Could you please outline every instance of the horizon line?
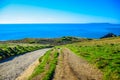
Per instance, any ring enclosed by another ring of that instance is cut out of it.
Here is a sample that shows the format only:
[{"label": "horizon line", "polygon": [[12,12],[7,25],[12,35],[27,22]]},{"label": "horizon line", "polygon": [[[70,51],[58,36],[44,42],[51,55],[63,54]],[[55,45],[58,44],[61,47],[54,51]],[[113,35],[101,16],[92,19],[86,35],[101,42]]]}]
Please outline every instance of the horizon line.
[{"label": "horizon line", "polygon": [[97,22],[99,23],[96,22],[94,23],[0,23],[0,25],[25,25],[32,24],[30,25],[43,24],[116,24],[120,25],[120,23],[110,23],[102,22],[104,23],[100,22],[102,23]]}]

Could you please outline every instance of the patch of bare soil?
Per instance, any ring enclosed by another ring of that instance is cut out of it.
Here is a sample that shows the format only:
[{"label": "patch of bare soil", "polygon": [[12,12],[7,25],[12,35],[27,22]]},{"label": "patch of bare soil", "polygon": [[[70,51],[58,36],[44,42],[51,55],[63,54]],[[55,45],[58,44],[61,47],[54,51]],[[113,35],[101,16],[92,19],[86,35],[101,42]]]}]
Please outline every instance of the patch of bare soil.
[{"label": "patch of bare soil", "polygon": [[62,52],[59,57],[58,64],[56,68],[54,78],[53,80],[102,80],[102,72],[101,72],[97,69],[95,68],[86,61],[77,56],[68,49],[66,49],[66,48],[62,50]]}]

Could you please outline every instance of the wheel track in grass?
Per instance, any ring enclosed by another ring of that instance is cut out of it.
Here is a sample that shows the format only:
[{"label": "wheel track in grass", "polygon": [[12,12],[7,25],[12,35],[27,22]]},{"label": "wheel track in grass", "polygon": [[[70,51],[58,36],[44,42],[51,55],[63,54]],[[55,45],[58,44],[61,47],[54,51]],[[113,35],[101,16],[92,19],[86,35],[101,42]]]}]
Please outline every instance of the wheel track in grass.
[{"label": "wheel track in grass", "polygon": [[[101,71],[94,67],[85,60],[81,58],[76,55],[71,51],[67,48],[63,48],[62,51],[59,49],[58,50],[59,54],[58,58],[58,62],[56,66],[55,72],[53,77],[52,80],[102,80],[102,78],[103,76]],[[35,78],[32,80],[41,80],[43,78],[44,78],[44,72],[43,75],[38,75],[42,77],[42,78],[39,78],[41,77],[35,79]],[[27,80],[25,79],[19,79],[22,80]]]},{"label": "wheel track in grass", "polygon": [[59,59],[58,64],[56,68],[54,78],[53,80],[102,80],[102,72],[95,68],[85,60],[82,59],[70,51],[69,49],[65,48],[64,48],[58,59]]}]

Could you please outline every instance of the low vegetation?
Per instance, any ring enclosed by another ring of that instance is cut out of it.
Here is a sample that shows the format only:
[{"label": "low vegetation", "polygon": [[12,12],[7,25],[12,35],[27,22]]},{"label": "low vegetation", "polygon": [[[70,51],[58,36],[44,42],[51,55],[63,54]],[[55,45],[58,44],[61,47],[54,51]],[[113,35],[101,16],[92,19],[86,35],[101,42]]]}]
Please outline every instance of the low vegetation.
[{"label": "low vegetation", "polygon": [[104,80],[119,80],[120,78],[120,37],[116,37],[118,38],[109,38],[98,40],[87,41],[85,42],[79,43],[69,44],[65,46],[67,47],[73,51],[74,53],[80,57],[85,59],[92,64],[98,68],[102,71],[104,76]]},{"label": "low vegetation", "polygon": [[53,45],[53,46],[66,44],[70,43],[79,42],[87,40],[90,40],[88,39],[82,38],[67,36],[63,36],[65,37],[57,38],[27,38],[19,40],[16,40],[4,41],[5,42],[20,43],[27,43],[31,44],[35,43],[40,44],[46,44]]},{"label": "low vegetation", "polygon": [[47,45],[31,44],[26,44],[16,43],[18,44],[14,43],[3,43],[5,44],[1,43],[0,46],[0,60],[3,60],[12,56],[23,54],[29,52],[33,51],[44,48],[51,47]]},{"label": "low vegetation", "polygon": [[54,49],[47,51],[46,54],[39,59],[40,64],[37,66],[32,74],[29,78],[29,80],[33,80],[35,79],[38,80],[36,79],[45,80],[51,80],[53,77],[56,66],[58,59],[58,55],[59,55],[58,51],[57,51]]}]

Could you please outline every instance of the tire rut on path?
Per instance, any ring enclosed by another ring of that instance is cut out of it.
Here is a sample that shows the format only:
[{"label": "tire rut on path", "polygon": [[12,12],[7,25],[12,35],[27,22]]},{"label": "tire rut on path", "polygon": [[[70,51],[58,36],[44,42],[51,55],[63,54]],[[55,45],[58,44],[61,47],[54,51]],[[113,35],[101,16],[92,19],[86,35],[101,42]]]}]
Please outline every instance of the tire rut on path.
[{"label": "tire rut on path", "polygon": [[102,72],[95,68],[86,61],[77,56],[68,49],[66,48],[64,49],[63,49],[61,54],[60,55],[58,59],[59,59],[58,64],[56,68],[55,73],[53,80],[102,80]]},{"label": "tire rut on path", "polygon": [[48,49],[50,48],[46,49],[43,49],[31,52],[27,53],[23,55],[18,56],[13,59],[9,61],[3,62],[5,63],[0,63],[0,80],[15,80],[22,72],[28,68],[28,66],[38,59],[39,57],[44,55],[46,51],[50,50]]},{"label": "tire rut on path", "polygon": [[61,54],[59,50],[59,52],[60,54],[58,58],[58,65],[56,67],[55,74],[53,80],[78,80],[74,74],[73,73],[69,65],[68,64],[68,54],[62,53]]}]

